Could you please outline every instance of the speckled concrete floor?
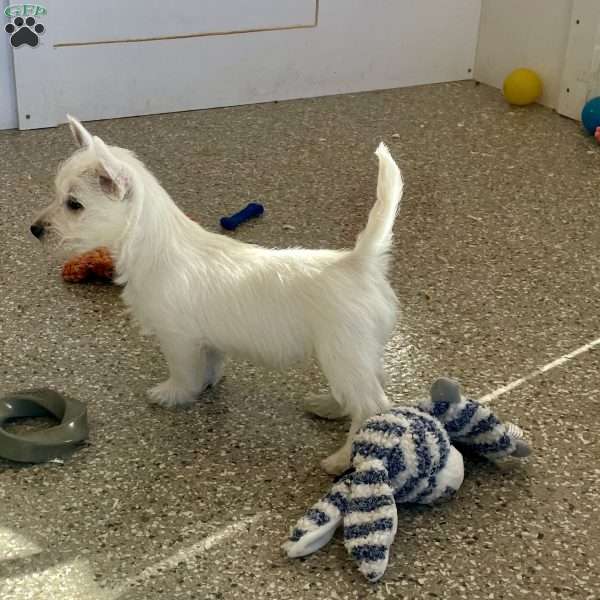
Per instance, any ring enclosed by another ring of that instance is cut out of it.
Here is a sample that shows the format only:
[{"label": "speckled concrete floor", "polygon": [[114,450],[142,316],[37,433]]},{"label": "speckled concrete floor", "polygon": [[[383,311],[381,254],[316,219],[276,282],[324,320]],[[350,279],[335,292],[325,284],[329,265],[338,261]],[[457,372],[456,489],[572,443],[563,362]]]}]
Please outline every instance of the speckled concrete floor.
[{"label": "speckled concrete floor", "polygon": [[[599,354],[592,351],[496,400],[495,407],[530,431],[537,454],[526,463],[468,463],[468,477],[455,502],[432,509],[401,509],[399,530],[387,576],[377,587],[368,586],[355,571],[338,538],[323,551],[303,561],[289,562],[278,549],[290,525],[329,484],[317,463],[344,438],[345,424],[318,421],[302,413],[299,399],[322,384],[315,369],[274,374],[243,364],[231,364],[224,382],[191,410],[175,413],[147,406],[143,392],[166,374],[153,340],[142,339],[124,316],[117,289],[107,286],[67,286],[27,232],[32,213],[48,200],[57,163],[71,149],[68,131],[63,126],[55,130],[0,133],[0,218],[1,226],[0,381],[4,390],[49,384],[88,403],[91,429],[90,443],[61,465],[18,466],[0,462],[0,598],[5,599],[227,599],[236,597],[286,599],[345,598],[600,599],[600,479]],[[349,246],[362,226],[374,196],[376,165],[372,152],[381,137],[389,143],[404,172],[407,190],[397,228],[393,281],[405,311],[389,351],[390,390],[399,402],[424,393],[435,375],[454,375],[475,395],[489,391],[599,336],[600,290],[599,148],[572,122],[540,107],[511,111],[494,89],[462,83],[265,105],[94,123],[90,129],[112,143],[130,147],[142,156],[187,213],[214,229],[219,217],[258,197],[266,204],[266,216],[235,233],[241,239],[270,245]],[[209,537],[237,523],[233,537]]]}]

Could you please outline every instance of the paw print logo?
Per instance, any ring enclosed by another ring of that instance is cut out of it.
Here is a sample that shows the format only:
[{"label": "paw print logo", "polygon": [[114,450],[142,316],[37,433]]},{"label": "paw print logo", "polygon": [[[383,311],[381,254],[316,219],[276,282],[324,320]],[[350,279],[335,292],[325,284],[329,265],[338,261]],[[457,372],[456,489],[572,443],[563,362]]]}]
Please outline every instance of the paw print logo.
[{"label": "paw print logo", "polygon": [[24,19],[20,16],[18,16],[5,26],[5,31],[11,35],[10,41],[13,47],[18,47],[24,44],[34,47],[38,46],[39,40],[38,35],[44,33],[45,29],[44,25],[35,21],[34,17],[30,16]]}]

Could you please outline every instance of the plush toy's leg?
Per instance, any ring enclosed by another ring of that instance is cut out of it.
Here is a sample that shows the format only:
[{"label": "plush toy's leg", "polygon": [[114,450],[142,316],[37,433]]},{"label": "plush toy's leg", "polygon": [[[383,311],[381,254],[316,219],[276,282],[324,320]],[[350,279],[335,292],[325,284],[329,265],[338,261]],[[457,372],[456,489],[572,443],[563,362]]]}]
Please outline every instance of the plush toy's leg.
[{"label": "plush toy's leg", "polygon": [[458,384],[450,379],[440,378],[433,384],[431,392],[431,400],[419,403],[419,407],[431,414],[442,422],[449,436],[454,443],[477,454],[493,459],[509,456],[524,457],[530,453],[530,449],[520,429],[514,425],[501,422],[488,406],[461,396]]},{"label": "plush toy's leg", "polygon": [[506,423],[505,425],[507,434],[513,441],[515,445],[515,448],[511,455],[518,458],[523,458],[529,456],[531,453],[531,449],[528,443],[524,438],[524,433],[518,426],[512,423]]},{"label": "plush toy's leg", "polygon": [[344,544],[349,554],[356,562],[360,571],[371,582],[377,581],[385,572],[389,559],[389,551],[397,530],[397,511],[392,488],[389,482],[389,474],[382,461],[375,459],[361,462],[350,480],[350,495],[347,513],[344,518]]},{"label": "plush toy's leg", "polygon": [[436,476],[435,486],[431,492],[426,496],[418,499],[418,504],[430,504],[437,501],[451,497],[459,489],[463,482],[464,478],[464,469],[463,458],[460,452],[451,445],[446,465]]},{"label": "plush toy's leg", "polygon": [[291,531],[289,539],[282,547],[290,558],[295,558],[305,556],[318,550],[328,543],[333,536],[335,531],[342,521],[342,516],[347,508],[348,485],[346,479],[342,479],[333,485],[331,492],[310,508]]},{"label": "plush toy's leg", "polygon": [[452,441],[461,447],[479,455],[494,459],[510,456],[524,457],[528,455],[530,451],[527,443],[523,438],[522,430],[511,424],[504,424],[494,415],[488,407],[469,400],[463,400],[458,406],[459,410],[453,420],[446,422],[445,426]]},{"label": "plush toy's leg", "polygon": [[[148,393],[150,400],[167,408],[173,408],[187,405],[195,401],[211,382],[206,382],[207,366],[207,350],[193,340],[188,340],[165,338],[159,335],[161,349],[167,361],[169,369],[169,379],[150,389]],[[218,376],[218,371],[214,371],[213,377]]]}]

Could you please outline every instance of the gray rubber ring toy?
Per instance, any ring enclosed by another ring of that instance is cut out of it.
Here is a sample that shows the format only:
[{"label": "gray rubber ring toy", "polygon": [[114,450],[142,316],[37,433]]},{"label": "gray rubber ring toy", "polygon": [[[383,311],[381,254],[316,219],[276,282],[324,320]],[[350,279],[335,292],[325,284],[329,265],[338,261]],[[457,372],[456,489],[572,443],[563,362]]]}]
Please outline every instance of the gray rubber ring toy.
[{"label": "gray rubber ring toy", "polygon": [[[86,439],[88,435],[87,410],[85,404],[48,389],[38,389],[12,393],[0,398],[0,457],[19,462],[39,463],[67,455],[78,443]],[[10,419],[22,417],[40,417],[42,416],[53,416],[59,420],[60,424],[54,427],[37,431],[26,432],[19,435],[11,434],[4,429],[5,422]]]}]

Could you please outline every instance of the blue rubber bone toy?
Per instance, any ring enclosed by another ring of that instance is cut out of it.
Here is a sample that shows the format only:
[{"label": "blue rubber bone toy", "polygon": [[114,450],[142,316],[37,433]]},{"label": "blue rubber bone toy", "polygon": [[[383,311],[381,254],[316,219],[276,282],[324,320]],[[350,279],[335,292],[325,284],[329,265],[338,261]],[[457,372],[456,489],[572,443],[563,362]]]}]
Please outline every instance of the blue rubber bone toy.
[{"label": "blue rubber bone toy", "polygon": [[523,457],[529,455],[530,449],[520,429],[512,424],[503,424],[486,406],[462,397],[458,383],[441,377],[432,385],[431,399],[419,403],[414,407],[395,407],[386,412],[369,418],[357,433],[352,445],[352,468],[336,480],[330,492],[306,512],[294,527],[284,548],[290,558],[300,557],[315,552],[329,542],[338,526],[343,523],[345,548],[369,581],[377,581],[385,572],[397,526],[397,505],[405,503],[429,504],[451,496],[460,488],[464,476],[462,455],[453,444],[490,459],[497,459],[508,456]]},{"label": "blue rubber bone toy", "polygon": [[259,203],[249,203],[245,208],[234,214],[228,217],[222,217],[219,222],[224,229],[231,231],[235,230],[238,226],[252,218],[258,217],[264,213],[264,207]]}]

